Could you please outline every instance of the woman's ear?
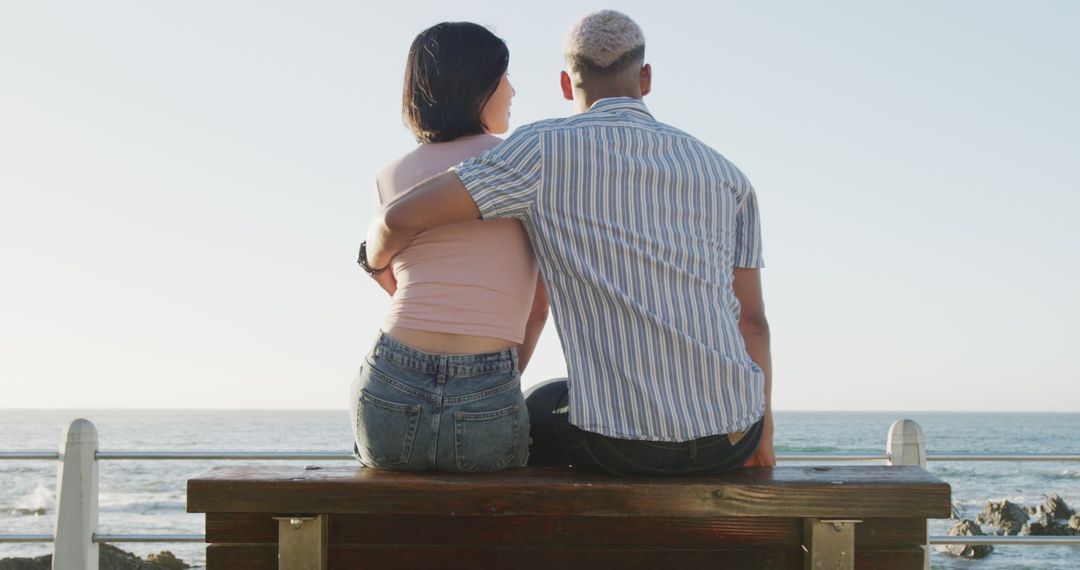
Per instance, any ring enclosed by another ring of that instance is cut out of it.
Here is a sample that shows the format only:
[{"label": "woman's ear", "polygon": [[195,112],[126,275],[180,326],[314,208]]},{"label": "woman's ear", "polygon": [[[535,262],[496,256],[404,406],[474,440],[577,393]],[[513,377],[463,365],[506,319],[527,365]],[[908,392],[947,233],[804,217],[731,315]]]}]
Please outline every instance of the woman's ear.
[{"label": "woman's ear", "polygon": [[564,99],[570,101],[574,100],[572,84],[572,80],[566,71],[562,71],[560,77],[560,83]]}]

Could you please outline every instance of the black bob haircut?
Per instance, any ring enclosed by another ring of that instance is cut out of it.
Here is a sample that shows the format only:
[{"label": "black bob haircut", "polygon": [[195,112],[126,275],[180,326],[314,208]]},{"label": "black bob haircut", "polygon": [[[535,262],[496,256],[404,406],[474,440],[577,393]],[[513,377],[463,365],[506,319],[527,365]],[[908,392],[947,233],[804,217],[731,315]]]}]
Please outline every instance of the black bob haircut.
[{"label": "black bob haircut", "polygon": [[486,128],[481,119],[481,111],[495,91],[508,67],[509,51],[505,42],[480,25],[467,22],[443,22],[421,32],[414,40],[409,51],[405,72],[402,107],[404,122],[419,143],[446,142],[464,136],[485,133]]}]

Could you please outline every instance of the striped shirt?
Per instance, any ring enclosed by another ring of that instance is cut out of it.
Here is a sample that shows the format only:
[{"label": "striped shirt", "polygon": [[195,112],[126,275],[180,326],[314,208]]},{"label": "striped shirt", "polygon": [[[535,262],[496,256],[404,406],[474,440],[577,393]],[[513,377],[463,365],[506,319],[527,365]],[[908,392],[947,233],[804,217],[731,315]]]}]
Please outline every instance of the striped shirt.
[{"label": "striped shirt", "polygon": [[748,356],[737,324],[740,308],[732,288],[734,267],[762,267],[759,218],[754,191],[746,177],[720,154],[686,133],[655,120],[640,99],[610,98],[597,101],[586,114],[523,125],[499,146],[454,168],[485,218],[512,217],[522,220],[538,259],[568,367],[571,423],[585,430],[623,439],[677,441],[745,430],[764,415],[764,373]]}]

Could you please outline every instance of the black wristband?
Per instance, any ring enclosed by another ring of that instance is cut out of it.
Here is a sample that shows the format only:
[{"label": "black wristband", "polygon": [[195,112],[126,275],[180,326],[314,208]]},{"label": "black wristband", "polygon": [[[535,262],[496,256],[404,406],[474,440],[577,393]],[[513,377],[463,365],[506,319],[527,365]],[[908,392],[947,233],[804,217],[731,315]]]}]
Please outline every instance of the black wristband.
[{"label": "black wristband", "polygon": [[363,241],[360,247],[357,261],[361,268],[372,277],[376,276],[389,268],[391,264],[388,264],[381,268],[372,268],[368,263],[366,245],[366,241]]}]

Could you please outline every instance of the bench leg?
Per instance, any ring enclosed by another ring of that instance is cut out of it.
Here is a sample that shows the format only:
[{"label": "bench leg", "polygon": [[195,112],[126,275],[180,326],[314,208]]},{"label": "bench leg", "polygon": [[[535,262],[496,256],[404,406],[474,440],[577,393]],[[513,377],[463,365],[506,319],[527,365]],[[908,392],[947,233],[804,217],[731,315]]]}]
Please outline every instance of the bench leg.
[{"label": "bench leg", "polygon": [[862,522],[858,520],[824,520],[813,518],[804,519],[804,543],[803,547],[807,554],[804,559],[804,570],[854,570],[854,524]]},{"label": "bench leg", "polygon": [[279,570],[327,570],[327,515],[313,516],[274,517],[279,523],[279,533],[278,566]]}]

